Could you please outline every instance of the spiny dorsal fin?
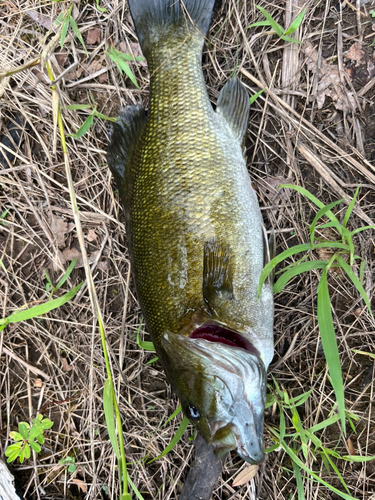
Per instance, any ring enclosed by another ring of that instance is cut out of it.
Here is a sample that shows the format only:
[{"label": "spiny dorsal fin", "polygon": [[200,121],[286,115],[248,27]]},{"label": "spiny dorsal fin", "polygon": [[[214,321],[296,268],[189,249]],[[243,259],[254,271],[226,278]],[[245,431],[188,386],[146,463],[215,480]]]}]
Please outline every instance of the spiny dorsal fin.
[{"label": "spiny dorsal fin", "polygon": [[[269,241],[267,238],[267,232],[264,226],[262,226],[263,231],[264,249],[263,268],[275,257],[276,253],[276,242],[274,229],[272,227]],[[266,282],[273,286],[275,271],[273,270],[268,276]]]},{"label": "spiny dorsal fin", "polygon": [[107,152],[107,161],[113,176],[114,176],[117,186],[121,193],[124,185],[127,166],[130,160],[134,147],[141,132],[146,122],[146,117],[144,108],[140,105],[128,106],[121,109],[117,120],[112,126],[110,141]]},{"label": "spiny dorsal fin", "polygon": [[233,277],[232,254],[229,245],[214,238],[205,242],[204,248],[203,283],[203,298],[211,311],[215,311],[215,303],[233,299]]},{"label": "spiny dorsal fin", "polygon": [[221,90],[218,98],[216,111],[224,117],[230,126],[233,132],[238,139],[241,145],[242,145],[247,128],[250,106],[249,97],[245,88],[237,77],[235,77],[227,82]]}]

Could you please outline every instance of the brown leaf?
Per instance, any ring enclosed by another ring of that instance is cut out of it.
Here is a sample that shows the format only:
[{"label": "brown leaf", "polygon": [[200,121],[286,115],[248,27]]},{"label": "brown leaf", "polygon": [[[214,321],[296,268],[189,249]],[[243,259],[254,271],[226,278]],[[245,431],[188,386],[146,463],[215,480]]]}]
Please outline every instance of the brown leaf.
[{"label": "brown leaf", "polygon": [[348,59],[350,59],[357,62],[357,66],[361,63],[363,58],[365,54],[364,50],[362,50],[362,43],[358,42],[354,42],[347,53],[343,55]]},{"label": "brown leaf", "polygon": [[41,388],[43,385],[43,383],[41,379],[40,378],[36,378],[38,379],[35,379],[33,383],[34,387],[39,388]]},{"label": "brown leaf", "polygon": [[73,484],[74,482],[82,492],[85,493],[87,492],[87,484],[82,480],[77,478],[73,478],[72,480]]},{"label": "brown leaf", "polygon": [[348,90],[341,80],[338,65],[330,64],[323,59],[320,60],[320,67],[317,67],[318,61],[318,53],[311,43],[306,43],[303,48],[303,51],[306,57],[305,62],[309,70],[318,74],[319,81],[315,97],[316,99],[318,109],[321,109],[324,105],[326,96],[331,97],[331,98],[336,109],[341,110],[355,110],[357,105],[352,92]]},{"label": "brown leaf", "polygon": [[250,481],[257,473],[259,469],[259,465],[248,465],[240,472],[232,482],[232,486],[240,486]]},{"label": "brown leaf", "polygon": [[51,30],[53,26],[52,20],[51,17],[46,16],[33,10],[32,10],[24,12],[27,14],[27,15],[39,24],[46,28],[47,30]]},{"label": "brown leaf", "polygon": [[92,242],[96,240],[97,236],[94,229],[89,229],[89,230],[86,237],[89,242]]},{"label": "brown leaf", "polygon": [[66,261],[71,261],[76,258],[76,259],[80,259],[81,258],[81,254],[77,249],[73,247],[74,248],[65,248],[62,253]]},{"label": "brown leaf", "polygon": [[97,28],[93,28],[93,29],[88,30],[86,40],[87,44],[93,44],[100,43],[101,41],[101,30]]},{"label": "brown leaf", "polygon": [[66,53],[56,53],[55,56],[58,63],[61,67],[64,67],[68,61],[68,54]]},{"label": "brown leaf", "polygon": [[68,225],[66,221],[60,217],[55,215],[52,215],[52,219],[50,222],[50,228],[52,233],[55,237],[57,242],[57,246],[60,248],[64,246],[65,244],[65,233],[67,233],[68,229]]},{"label": "brown leaf", "polygon": [[72,366],[68,364],[67,359],[64,357],[62,357],[62,368],[64,372],[69,372],[73,370],[73,368]]},{"label": "brown leaf", "polygon": [[350,438],[349,437],[347,441],[348,447],[348,448],[350,455],[356,455],[356,451]]}]

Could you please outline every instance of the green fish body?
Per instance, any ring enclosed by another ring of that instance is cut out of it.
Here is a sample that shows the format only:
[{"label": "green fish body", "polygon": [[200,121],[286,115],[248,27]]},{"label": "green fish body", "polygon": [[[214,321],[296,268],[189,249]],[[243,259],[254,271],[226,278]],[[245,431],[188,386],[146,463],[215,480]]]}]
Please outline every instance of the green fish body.
[{"label": "green fish body", "polygon": [[128,0],[140,43],[150,69],[151,98],[147,118],[142,106],[130,106],[121,110],[118,122],[114,125],[108,152],[108,162],[117,184],[124,207],[128,240],[137,293],[148,328],[169,380],[177,392],[185,415],[194,422],[208,444],[212,444],[218,457],[234,448],[247,462],[259,462],[263,457],[263,426],[267,368],[273,357],[273,306],[272,283],[266,282],[257,301],[257,290],[260,274],[270,254],[257,199],[247,171],[242,145],[249,115],[249,97],[238,79],[231,80],[221,90],[215,112],[208,98],[201,66],[202,47],[212,16],[214,0],[185,0],[183,7],[177,0]]}]

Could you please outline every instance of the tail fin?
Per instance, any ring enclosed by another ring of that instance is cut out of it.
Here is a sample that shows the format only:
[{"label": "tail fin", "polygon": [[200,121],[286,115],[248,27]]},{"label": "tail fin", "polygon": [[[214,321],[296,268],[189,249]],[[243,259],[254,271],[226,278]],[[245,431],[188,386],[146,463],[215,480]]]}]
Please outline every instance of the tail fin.
[{"label": "tail fin", "polygon": [[192,29],[198,30],[205,37],[211,22],[214,8],[215,0],[129,0],[129,6],[136,30],[144,55],[147,57],[152,47],[159,43],[162,39],[169,38],[173,34],[177,39],[184,34],[184,36]]}]

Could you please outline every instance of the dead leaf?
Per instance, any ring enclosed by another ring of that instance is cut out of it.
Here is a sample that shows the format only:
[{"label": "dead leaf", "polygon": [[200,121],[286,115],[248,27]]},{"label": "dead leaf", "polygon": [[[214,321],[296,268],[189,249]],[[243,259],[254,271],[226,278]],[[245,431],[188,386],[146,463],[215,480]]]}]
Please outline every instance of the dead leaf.
[{"label": "dead leaf", "polygon": [[73,368],[72,366],[68,364],[67,359],[64,357],[62,357],[62,368],[64,372],[69,372],[73,370]]},{"label": "dead leaf", "polygon": [[364,50],[362,50],[362,43],[358,42],[354,42],[352,46],[350,48],[344,55],[346,58],[357,62],[356,66],[359,66],[365,54]]},{"label": "dead leaf", "polygon": [[67,233],[68,229],[68,225],[66,221],[60,217],[55,215],[52,215],[52,220],[50,220],[50,228],[52,233],[55,237],[57,242],[57,246],[60,248],[64,246],[65,244],[65,233]]},{"label": "dead leaf", "polygon": [[77,259],[77,262],[75,267],[78,268],[83,266],[83,263],[81,254],[77,249],[73,247],[74,248],[65,248],[62,253],[66,261],[72,261],[73,259]]},{"label": "dead leaf", "polygon": [[350,455],[356,455],[356,451],[350,438],[349,437],[347,441],[348,447],[348,448]]},{"label": "dead leaf", "polygon": [[73,478],[72,480],[73,484],[74,482],[82,492],[85,493],[87,492],[87,484],[82,480],[77,478]]},{"label": "dead leaf", "polygon": [[259,469],[259,465],[248,465],[236,476],[232,483],[232,486],[240,486],[250,481],[257,473]]},{"label": "dead leaf", "polygon": [[55,56],[58,63],[62,68],[65,66],[68,61],[68,54],[66,53],[56,53]]},{"label": "dead leaf", "polygon": [[52,19],[49,17],[33,10],[32,10],[24,12],[27,14],[25,15],[27,15],[39,24],[46,28],[47,30],[51,30],[53,27]]},{"label": "dead leaf", "polygon": [[92,242],[96,240],[97,236],[95,232],[95,230],[91,229],[89,229],[89,230],[86,237],[89,242]]},{"label": "dead leaf", "polygon": [[321,58],[319,67],[317,67],[318,61],[318,52],[311,43],[306,43],[303,48],[306,58],[305,62],[309,70],[318,74],[318,84],[316,96],[315,95],[318,109],[321,109],[324,105],[326,96],[331,98],[336,109],[341,110],[355,110],[357,105],[352,92],[348,90],[341,80],[340,77],[338,65],[330,64]]},{"label": "dead leaf", "polygon": [[100,43],[101,41],[101,30],[97,28],[93,28],[93,29],[88,30],[87,34],[86,43],[91,45],[93,44]]},{"label": "dead leaf", "polygon": [[34,380],[33,384],[35,388],[41,388],[43,385],[42,379],[38,378]]},{"label": "dead leaf", "polygon": [[260,179],[254,182],[256,189],[272,202],[274,202],[278,200],[287,201],[289,200],[289,194],[286,190],[282,189],[278,189],[278,186],[282,184],[288,184],[292,183],[292,178],[285,178],[281,176],[275,176],[273,177],[268,177],[264,179]]}]

